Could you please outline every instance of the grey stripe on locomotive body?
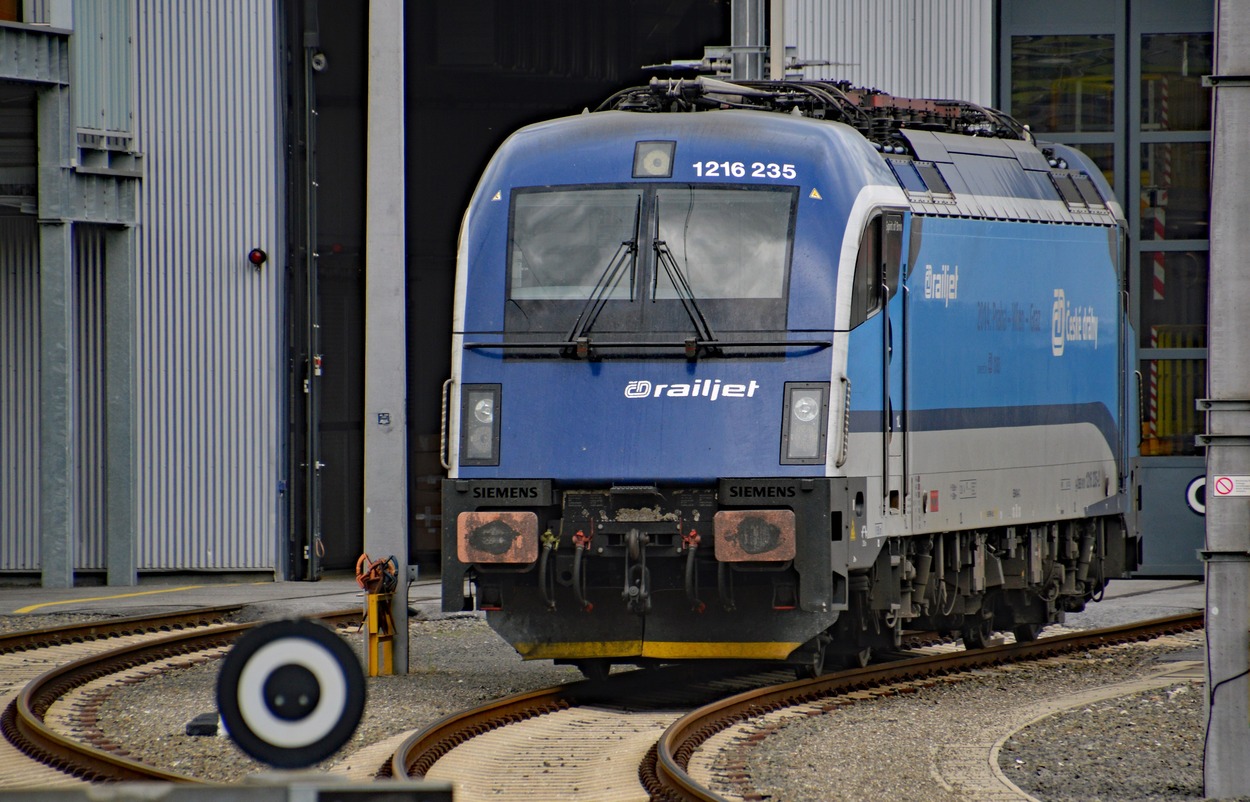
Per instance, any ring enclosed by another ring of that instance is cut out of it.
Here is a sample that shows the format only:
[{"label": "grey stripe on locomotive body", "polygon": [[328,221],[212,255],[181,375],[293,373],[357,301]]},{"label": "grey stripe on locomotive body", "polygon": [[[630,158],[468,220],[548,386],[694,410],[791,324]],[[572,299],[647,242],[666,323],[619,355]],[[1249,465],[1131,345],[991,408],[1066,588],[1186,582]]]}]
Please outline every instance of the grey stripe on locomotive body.
[{"label": "grey stripe on locomotive body", "polygon": [[[1084,423],[1094,427],[1105,441],[1117,463],[1121,457],[1117,419],[1102,403],[1080,403],[1027,406],[933,409],[910,411],[907,416],[906,432],[917,436],[927,432],[946,432],[962,430],[997,430],[999,434],[1009,434],[1014,428],[1038,426],[1067,426]],[[878,432],[882,431],[882,415],[879,411],[852,411],[850,421],[852,433]]]}]

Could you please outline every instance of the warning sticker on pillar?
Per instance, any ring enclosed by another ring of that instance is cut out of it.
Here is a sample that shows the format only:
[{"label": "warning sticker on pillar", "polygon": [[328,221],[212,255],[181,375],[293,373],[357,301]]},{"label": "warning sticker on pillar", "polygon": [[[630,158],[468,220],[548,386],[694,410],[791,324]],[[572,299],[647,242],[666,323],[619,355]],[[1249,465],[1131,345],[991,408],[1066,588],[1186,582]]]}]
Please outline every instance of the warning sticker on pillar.
[{"label": "warning sticker on pillar", "polygon": [[1218,498],[1229,497],[1250,497],[1250,475],[1214,475],[1211,481],[1211,487],[1212,495]]}]

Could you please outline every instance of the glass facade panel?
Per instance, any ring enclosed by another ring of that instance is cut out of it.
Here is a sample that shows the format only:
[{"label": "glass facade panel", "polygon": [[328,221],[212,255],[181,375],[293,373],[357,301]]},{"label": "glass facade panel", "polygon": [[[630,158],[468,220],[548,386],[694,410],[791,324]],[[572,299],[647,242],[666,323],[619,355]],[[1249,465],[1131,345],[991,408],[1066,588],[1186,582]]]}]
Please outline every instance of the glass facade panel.
[{"label": "glass facade panel", "polygon": [[1139,342],[1140,348],[1205,348],[1208,292],[1208,253],[1204,251],[1142,252],[1140,260],[1140,321]]},{"label": "glass facade panel", "polygon": [[1115,53],[1114,34],[1096,35],[1057,35],[1013,36],[1011,40],[1011,114],[1037,131],[1057,132],[1109,132],[1114,130],[1115,95],[1114,64]]},{"label": "glass facade panel", "polygon": [[1147,456],[1188,456],[1202,453],[1194,438],[1206,425],[1195,406],[1196,399],[1206,396],[1206,360],[1157,358],[1160,349],[1206,349],[1209,260],[1206,248],[1178,251],[1148,250],[1166,240],[1206,240],[1209,236],[1210,142],[1144,141],[1156,134],[1188,131],[1205,138],[1211,115],[1210,91],[1201,87],[1201,76],[1212,71],[1213,36],[1209,33],[1158,33],[1141,35],[1140,67],[1140,178],[1139,345],[1145,357],[1140,363],[1143,383],[1143,425],[1141,453]]},{"label": "glass facade panel", "polygon": [[1159,359],[1142,361],[1142,436],[1140,452],[1143,456],[1192,455],[1200,453],[1194,438],[1205,429],[1205,418],[1196,408],[1196,399],[1205,397],[1206,379],[1206,359]]},{"label": "glass facade panel", "polygon": [[1115,153],[1115,147],[1113,143],[1084,143],[1077,146],[1079,150],[1091,159],[1101,172],[1103,176],[1110,186],[1115,187],[1114,161]]},{"label": "glass facade panel", "polygon": [[1143,35],[1141,55],[1141,129],[1148,131],[1209,131],[1211,112],[1211,90],[1202,86],[1201,76],[1212,73],[1213,33],[1169,33]]},{"label": "glass facade panel", "polygon": [[[1128,224],[1126,268],[1138,348],[1133,395],[1140,401],[1141,455],[1152,458],[1137,464],[1134,481],[1143,546],[1139,576],[1202,574],[1202,563],[1194,556],[1204,540],[1203,519],[1184,504],[1187,483],[1198,473],[1204,449],[1194,442],[1206,425],[1194,403],[1206,393],[1208,261],[1212,92],[1202,86],[1202,76],[1215,72],[1213,24],[1217,4],[1209,0],[1079,0],[1059,5],[1041,0],[1018,0],[997,4],[1000,21],[999,74],[1004,90],[997,101],[1044,138],[1075,145],[1089,156],[1116,190]],[[1052,34],[1060,24],[1068,35]]]},{"label": "glass facade panel", "polygon": [[1149,240],[1207,239],[1209,235],[1208,221],[1210,190],[1209,172],[1210,144],[1206,142],[1180,142],[1176,143],[1146,143],[1141,146],[1141,205],[1140,236],[1143,246]]}]

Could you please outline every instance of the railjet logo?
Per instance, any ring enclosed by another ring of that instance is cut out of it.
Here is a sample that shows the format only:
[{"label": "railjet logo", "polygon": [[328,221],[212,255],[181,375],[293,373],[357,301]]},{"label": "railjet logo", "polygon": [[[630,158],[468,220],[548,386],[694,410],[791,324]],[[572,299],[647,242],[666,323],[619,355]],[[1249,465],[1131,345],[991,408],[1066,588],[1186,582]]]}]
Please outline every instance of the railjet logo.
[{"label": "railjet logo", "polygon": [[761,385],[752,379],[748,384],[724,383],[719,379],[715,380],[696,380],[692,383],[655,384],[647,380],[634,380],[629,382],[623,391],[626,398],[655,398],[659,397],[678,398],[706,398],[712,402],[722,398],[752,398]]},{"label": "railjet logo", "polygon": [[1063,356],[1067,342],[1092,342],[1095,349],[1097,348],[1098,332],[1098,318],[1092,306],[1072,306],[1066,299],[1065,290],[1057,288],[1053,294],[1051,343],[1053,355],[1057,357]]},{"label": "railjet logo", "polygon": [[924,280],[924,296],[926,300],[939,300],[944,302],[944,306],[948,307],[951,300],[957,299],[958,295],[959,270],[957,265],[952,269],[950,265],[942,264],[937,271],[928,263],[925,267]]}]

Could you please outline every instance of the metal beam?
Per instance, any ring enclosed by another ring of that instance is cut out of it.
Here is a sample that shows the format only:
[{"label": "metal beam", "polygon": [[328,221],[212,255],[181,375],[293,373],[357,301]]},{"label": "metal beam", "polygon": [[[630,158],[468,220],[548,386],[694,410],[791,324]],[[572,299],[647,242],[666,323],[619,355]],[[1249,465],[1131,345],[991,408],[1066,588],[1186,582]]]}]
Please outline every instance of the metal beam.
[{"label": "metal beam", "polygon": [[106,555],[107,581],[109,585],[132,586],[137,584],[137,539],[135,513],[138,482],[134,456],[136,376],[134,352],[137,308],[133,275],[134,233],[132,228],[109,230],[105,235],[105,267],[104,282],[105,304],[104,336],[105,340],[106,450],[105,454],[106,516]]},{"label": "metal beam", "polygon": [[[74,315],[72,225],[61,215],[40,215],[39,226],[39,405],[40,561],[43,587],[73,587],[75,531],[74,376]],[[54,197],[59,201],[62,190],[61,174],[67,130],[68,88],[56,85],[38,93],[36,111],[40,161],[38,167],[38,199],[41,211],[47,198]]]},{"label": "metal beam", "polygon": [[[38,179],[38,216],[43,219],[57,219],[106,224],[133,224],[137,222],[138,178],[142,175],[141,160],[132,155],[126,157],[133,169],[96,174],[70,168],[78,145],[74,139],[69,87],[53,86],[38,92],[37,119],[39,148]],[[119,165],[124,161],[120,156],[115,160]]]},{"label": "metal beam", "polygon": [[39,233],[40,387],[39,411],[40,421],[39,453],[40,489],[40,560],[43,588],[72,588],[74,579],[75,505],[73,322],[73,286],[71,226],[67,221],[40,221]]},{"label": "metal beam", "polygon": [[0,60],[0,79],[38,83],[68,85],[70,73],[68,42],[69,31],[0,24],[0,52],[6,56]]},{"label": "metal beam", "polygon": [[759,80],[764,78],[765,28],[764,0],[731,0],[731,78],[739,80]]}]

